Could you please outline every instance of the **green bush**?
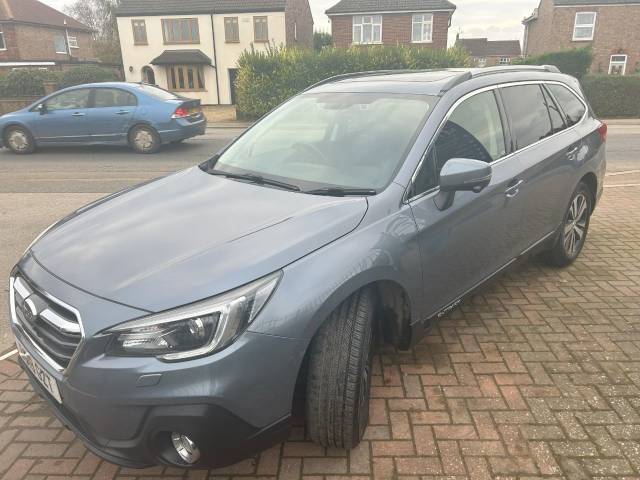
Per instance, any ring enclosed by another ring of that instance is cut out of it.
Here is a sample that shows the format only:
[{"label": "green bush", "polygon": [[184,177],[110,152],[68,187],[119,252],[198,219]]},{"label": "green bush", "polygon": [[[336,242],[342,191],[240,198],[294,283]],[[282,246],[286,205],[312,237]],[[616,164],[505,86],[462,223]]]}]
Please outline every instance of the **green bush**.
[{"label": "green bush", "polygon": [[322,32],[313,32],[313,42],[314,50],[319,51],[324,49],[333,45],[332,35],[330,33]]},{"label": "green bush", "polygon": [[59,87],[62,88],[88,83],[92,83],[114,81],[118,81],[119,79],[115,72],[109,69],[90,65],[86,65],[82,66],[79,66],[63,71],[61,75]]},{"label": "green bush", "polygon": [[10,72],[0,78],[0,96],[4,97],[41,96],[45,94],[44,86],[44,82],[57,82],[58,78],[56,73],[45,70],[35,69],[18,69]]},{"label": "green bush", "polygon": [[636,75],[619,76],[601,75],[587,75],[582,80],[582,85],[585,93],[597,115],[604,118],[619,117],[632,117],[636,118],[640,117],[640,76]]},{"label": "green bush", "polygon": [[554,65],[562,72],[580,78],[587,74],[591,66],[593,59],[593,54],[590,48],[585,48],[546,53],[534,56],[530,56],[513,63],[532,65]]},{"label": "green bush", "polygon": [[238,96],[237,109],[239,118],[258,118],[285,100],[317,82],[332,76],[353,72],[398,69],[417,69],[444,68],[470,66],[467,52],[458,48],[446,50],[435,50],[417,47],[399,46],[377,46],[375,47],[342,49],[329,47],[319,51],[272,47],[265,52],[252,50],[244,52],[238,61],[239,69],[236,86]]}]

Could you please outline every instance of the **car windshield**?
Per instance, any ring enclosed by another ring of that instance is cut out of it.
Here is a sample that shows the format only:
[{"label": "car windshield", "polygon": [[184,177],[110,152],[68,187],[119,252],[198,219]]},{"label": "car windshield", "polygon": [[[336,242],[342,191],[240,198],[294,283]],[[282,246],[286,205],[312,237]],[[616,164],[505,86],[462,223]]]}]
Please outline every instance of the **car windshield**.
[{"label": "car windshield", "polygon": [[330,187],[372,189],[379,190],[389,184],[437,100],[435,96],[379,93],[309,93],[295,97],[254,126],[226,150],[213,165],[214,171],[238,174],[251,174],[287,182],[305,190]]},{"label": "car windshield", "polygon": [[170,92],[154,86],[146,84],[138,84],[134,86],[146,93],[162,100],[173,100],[181,98]]}]

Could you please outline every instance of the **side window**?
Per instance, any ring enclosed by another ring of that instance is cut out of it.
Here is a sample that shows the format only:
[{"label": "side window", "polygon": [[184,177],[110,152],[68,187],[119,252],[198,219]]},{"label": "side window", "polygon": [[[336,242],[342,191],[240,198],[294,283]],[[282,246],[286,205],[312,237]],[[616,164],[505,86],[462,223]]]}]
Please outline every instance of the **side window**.
[{"label": "side window", "polygon": [[567,125],[570,126],[574,125],[580,121],[586,110],[584,105],[570,90],[563,86],[555,84],[549,84],[547,87],[558,102],[564,113]]},{"label": "side window", "polygon": [[136,97],[130,93],[123,90],[116,89],[99,88],[95,90],[94,106],[95,108],[116,107],[120,107],[133,106],[137,105]]},{"label": "side window", "polygon": [[65,110],[72,109],[82,109],[87,108],[88,104],[90,89],[80,89],[63,93],[55,96],[46,101],[46,105],[47,111]]},{"label": "side window", "polygon": [[538,141],[545,138],[553,133],[550,117],[540,85],[535,84],[533,85],[524,85],[502,88],[502,95],[511,120],[513,133],[516,135],[516,148],[521,149]]},{"label": "side window", "polygon": [[565,124],[562,113],[554,100],[545,88],[543,88],[543,92],[548,110],[552,126],[553,133],[559,132],[565,129]]},{"label": "side window", "polygon": [[460,104],[453,112],[439,133],[417,175],[413,186],[412,197],[436,186],[439,173],[445,163],[452,158],[466,158],[478,160],[490,163],[504,156],[506,152],[504,133],[501,117],[493,90],[472,96]]}]

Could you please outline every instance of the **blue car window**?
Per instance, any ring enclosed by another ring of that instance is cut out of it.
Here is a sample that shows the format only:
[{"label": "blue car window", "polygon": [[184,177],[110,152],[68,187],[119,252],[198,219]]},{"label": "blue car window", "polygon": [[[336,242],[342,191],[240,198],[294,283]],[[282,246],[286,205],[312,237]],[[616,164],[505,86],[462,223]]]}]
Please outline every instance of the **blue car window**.
[{"label": "blue car window", "polygon": [[99,88],[95,90],[94,107],[96,108],[119,107],[133,106],[137,105],[137,100],[134,95],[126,91],[119,89]]},{"label": "blue car window", "polygon": [[48,111],[75,109],[80,109],[87,108],[89,99],[89,89],[80,89],[62,93],[51,98],[46,101],[46,107]]}]

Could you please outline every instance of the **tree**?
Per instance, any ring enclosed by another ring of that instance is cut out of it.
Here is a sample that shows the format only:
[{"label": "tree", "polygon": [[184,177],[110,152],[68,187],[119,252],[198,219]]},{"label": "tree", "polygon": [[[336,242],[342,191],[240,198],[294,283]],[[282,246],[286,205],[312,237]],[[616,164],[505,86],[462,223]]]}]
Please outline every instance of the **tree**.
[{"label": "tree", "polygon": [[72,4],[65,8],[65,13],[93,29],[94,31],[94,50],[99,60],[108,63],[121,63],[121,54],[115,12],[120,0],[75,0]]},{"label": "tree", "polygon": [[313,37],[314,50],[319,51],[326,47],[330,47],[333,43],[331,34],[324,32],[314,32]]}]

